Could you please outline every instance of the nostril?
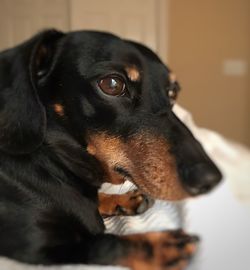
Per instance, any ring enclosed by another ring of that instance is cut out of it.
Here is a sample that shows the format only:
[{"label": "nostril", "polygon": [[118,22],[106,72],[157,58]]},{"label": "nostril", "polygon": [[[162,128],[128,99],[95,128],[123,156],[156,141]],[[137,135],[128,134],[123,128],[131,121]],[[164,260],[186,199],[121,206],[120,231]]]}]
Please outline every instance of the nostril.
[{"label": "nostril", "polygon": [[184,181],[184,185],[188,192],[193,195],[197,195],[206,193],[213,189],[221,180],[222,176],[220,172],[217,168],[213,163],[201,163],[194,165],[191,169],[187,170]]}]

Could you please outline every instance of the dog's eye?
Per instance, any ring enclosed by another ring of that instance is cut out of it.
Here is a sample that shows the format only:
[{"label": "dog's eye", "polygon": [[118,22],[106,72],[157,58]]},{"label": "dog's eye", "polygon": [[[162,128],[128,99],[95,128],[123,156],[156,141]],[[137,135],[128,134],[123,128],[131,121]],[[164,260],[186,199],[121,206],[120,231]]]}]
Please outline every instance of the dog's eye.
[{"label": "dog's eye", "polygon": [[126,86],[123,80],[120,78],[113,76],[107,76],[109,77],[102,78],[98,83],[99,88],[106,94],[114,96],[120,96],[123,94],[124,94]]},{"label": "dog's eye", "polygon": [[167,94],[169,98],[171,106],[172,104],[173,106],[176,101],[178,96],[178,94],[181,88],[180,87],[178,82],[176,81],[172,83],[168,86],[170,87],[167,87]]},{"label": "dog's eye", "polygon": [[175,89],[169,89],[168,91],[168,95],[170,102],[170,103],[172,106],[175,102],[177,98],[178,93],[177,92]]}]

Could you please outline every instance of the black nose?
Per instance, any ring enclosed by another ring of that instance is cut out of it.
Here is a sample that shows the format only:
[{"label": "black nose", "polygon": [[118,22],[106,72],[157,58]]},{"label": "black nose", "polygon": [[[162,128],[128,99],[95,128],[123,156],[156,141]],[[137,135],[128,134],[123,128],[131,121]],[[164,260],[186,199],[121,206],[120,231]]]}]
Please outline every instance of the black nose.
[{"label": "black nose", "polygon": [[206,193],[213,189],[221,180],[222,179],[222,175],[215,165],[214,164],[206,163],[200,163],[193,166],[187,170],[186,171],[183,183],[187,191],[192,195],[198,195]]}]

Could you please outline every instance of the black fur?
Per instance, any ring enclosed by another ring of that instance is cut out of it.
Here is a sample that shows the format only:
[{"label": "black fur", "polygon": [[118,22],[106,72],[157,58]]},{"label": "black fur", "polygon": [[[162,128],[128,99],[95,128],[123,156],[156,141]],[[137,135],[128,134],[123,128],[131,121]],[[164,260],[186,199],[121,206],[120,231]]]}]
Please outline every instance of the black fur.
[{"label": "black fur", "polygon": [[[90,130],[104,131],[112,135],[116,134],[125,139],[139,130],[148,129],[167,138],[172,143],[172,152],[176,157],[180,174],[185,181],[184,185],[195,187],[197,183],[190,183],[195,179],[188,180],[186,168],[198,163],[209,163],[212,172],[217,174],[217,181],[222,177],[188,130],[173,113],[166,90],[171,84],[168,78],[169,71],[153,52],[142,45],[124,40],[107,33],[82,31],[67,34],[48,29],[19,46],[0,53],[0,227],[0,255],[31,263],[47,264],[60,263],[94,263],[109,264],[126,253],[128,243],[115,236],[104,234],[104,225],[98,210],[97,191],[103,180],[103,171],[98,161],[86,151],[86,133]],[[104,94],[94,85],[97,79],[110,73],[122,76],[126,80],[129,91],[125,96],[113,97]],[[140,67],[142,78],[141,82],[130,82],[122,70],[125,64],[134,64]],[[52,106],[57,103],[62,104],[65,111],[63,118],[56,114]]]}]

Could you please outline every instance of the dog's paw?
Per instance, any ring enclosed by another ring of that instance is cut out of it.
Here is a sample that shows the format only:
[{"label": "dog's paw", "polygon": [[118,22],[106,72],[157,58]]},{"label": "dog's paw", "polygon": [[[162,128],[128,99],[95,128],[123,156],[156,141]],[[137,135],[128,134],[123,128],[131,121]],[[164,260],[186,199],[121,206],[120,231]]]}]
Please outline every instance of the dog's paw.
[{"label": "dog's paw", "polygon": [[196,252],[199,239],[198,237],[186,234],[183,231],[179,230],[177,231],[157,232],[147,233],[145,234],[125,236],[126,239],[133,243],[133,256],[132,254],[128,261],[128,266],[134,270],[138,270],[142,269],[147,270],[184,270],[188,265],[190,261]]},{"label": "dog's paw", "polygon": [[100,214],[104,217],[117,216],[124,216],[140,214],[144,212],[150,208],[153,204],[154,200],[143,194],[139,191],[137,190],[135,191],[131,191],[124,194],[109,194],[99,193],[98,198],[99,196],[99,210]]},{"label": "dog's paw", "polygon": [[188,235],[181,231],[175,231],[171,232],[168,232],[164,235],[157,236],[160,238],[159,243],[157,243],[155,248],[159,255],[155,257],[156,263],[161,267],[158,269],[175,270],[181,270],[186,268],[197,250],[197,246],[200,239],[196,236]]},{"label": "dog's paw", "polygon": [[140,191],[136,190],[135,191],[131,191],[123,195],[120,196],[122,196],[120,201],[117,201],[116,211],[116,215],[132,215],[141,214],[148,210],[153,204],[154,200],[146,195],[142,194]]}]

